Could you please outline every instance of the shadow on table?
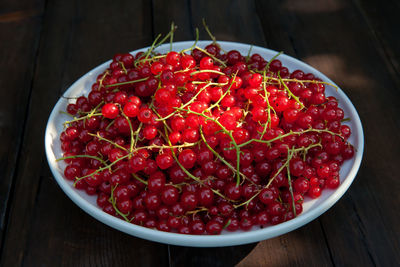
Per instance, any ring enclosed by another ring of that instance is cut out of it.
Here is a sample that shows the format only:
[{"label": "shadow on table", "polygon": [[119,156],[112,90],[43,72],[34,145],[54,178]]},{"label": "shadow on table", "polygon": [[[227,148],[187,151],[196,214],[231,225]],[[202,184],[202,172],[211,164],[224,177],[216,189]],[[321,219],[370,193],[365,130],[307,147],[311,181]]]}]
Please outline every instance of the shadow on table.
[{"label": "shadow on table", "polygon": [[181,247],[179,246],[170,246],[171,266],[200,266],[204,267],[219,266],[233,266],[237,264],[251,252],[258,243],[254,243],[245,245],[227,247],[207,248]]}]

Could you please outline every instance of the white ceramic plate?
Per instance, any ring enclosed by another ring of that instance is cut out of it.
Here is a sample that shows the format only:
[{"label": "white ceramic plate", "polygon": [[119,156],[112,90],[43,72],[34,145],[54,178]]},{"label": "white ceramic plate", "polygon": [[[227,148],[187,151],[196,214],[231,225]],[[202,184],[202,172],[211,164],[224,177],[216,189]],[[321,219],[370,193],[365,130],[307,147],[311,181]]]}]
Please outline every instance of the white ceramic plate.
[{"label": "white ceramic plate", "polygon": [[[340,89],[336,91],[332,86],[326,86],[326,94],[335,96],[339,101],[339,105],[344,111],[346,117],[350,117],[351,121],[347,123],[352,128],[352,135],[349,140],[356,149],[355,156],[344,163],[340,171],[341,185],[335,190],[325,189],[320,198],[313,200],[306,198],[303,208],[303,213],[294,219],[275,226],[268,226],[262,229],[255,227],[251,230],[246,232],[224,232],[220,235],[215,236],[207,235],[187,235],[163,232],[139,226],[123,221],[104,212],[96,205],[96,197],[87,195],[84,191],[77,190],[72,187],[72,183],[64,179],[63,170],[66,165],[62,162],[56,162],[56,159],[62,157],[59,136],[63,129],[62,123],[70,118],[59,111],[65,111],[69,100],[61,98],[55,106],[49,118],[45,135],[45,149],[50,168],[57,182],[70,199],[86,212],[100,221],[114,228],[134,236],[158,242],[184,246],[209,247],[229,246],[250,243],[275,237],[284,234],[302,226],[321,215],[338,201],[350,186],[355,177],[361,162],[364,146],[364,137],[361,122],[356,110],[350,100]],[[87,95],[97,76],[107,68],[111,60],[90,71],[78,80],[65,92],[65,96],[76,97],[83,94]],[[300,69],[307,73],[312,73],[327,82],[333,83],[330,79],[312,67],[298,60],[286,55],[280,55],[278,59],[291,71]],[[251,45],[231,42],[218,42],[225,51],[234,49],[246,56]],[[275,56],[278,52],[261,47],[253,46],[252,53],[258,53],[267,60]],[[192,45],[193,41],[173,43],[173,50],[179,51]],[[169,43],[156,49],[160,52],[169,52]],[[199,41],[197,46],[204,47],[211,41]],[[131,52],[145,51],[147,48]]]}]

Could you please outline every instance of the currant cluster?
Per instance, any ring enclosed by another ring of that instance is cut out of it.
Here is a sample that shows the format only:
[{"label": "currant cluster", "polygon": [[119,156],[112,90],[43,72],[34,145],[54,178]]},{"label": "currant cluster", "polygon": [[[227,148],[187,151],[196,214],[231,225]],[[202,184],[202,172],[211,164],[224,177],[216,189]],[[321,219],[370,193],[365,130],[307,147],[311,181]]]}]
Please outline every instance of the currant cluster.
[{"label": "currant cluster", "polygon": [[312,74],[297,70],[290,72],[276,57],[268,61],[258,54],[245,57],[235,50],[224,52],[214,41],[203,49],[195,46],[180,52],[156,53],[153,48],[136,54],[116,54],[108,68],[98,77],[87,96],[81,96],[67,106],[67,112],[75,118],[65,123],[66,129],[60,134],[61,145],[67,165],[64,172],[66,179],[73,181],[75,187],[97,197],[97,204],[105,212],[135,224],[164,231],[186,234],[219,234],[224,228],[228,231],[248,230],[255,226],[275,225],[294,218],[302,212],[304,197],[318,198],[325,188],[334,189],[340,185],[339,171],[343,161],[354,156],[354,148],[347,141],[352,131],[343,123],[344,113],[335,97],[325,95],[325,83]]}]

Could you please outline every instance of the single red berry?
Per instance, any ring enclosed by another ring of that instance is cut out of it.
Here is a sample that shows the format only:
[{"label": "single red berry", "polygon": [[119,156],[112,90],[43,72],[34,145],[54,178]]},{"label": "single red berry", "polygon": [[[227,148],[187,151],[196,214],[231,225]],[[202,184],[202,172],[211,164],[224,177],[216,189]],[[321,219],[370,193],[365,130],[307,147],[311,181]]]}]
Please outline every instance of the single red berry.
[{"label": "single red berry", "polygon": [[151,121],[153,113],[152,110],[146,107],[142,107],[139,111],[139,114],[137,116],[140,122],[147,124],[148,123]]},{"label": "single red berry", "polygon": [[268,188],[263,188],[258,197],[261,202],[265,204],[270,204],[274,203],[277,196],[275,194],[272,190]]},{"label": "single red berry", "polygon": [[198,198],[197,198],[196,194],[195,194],[191,192],[184,192],[181,196],[181,203],[184,209],[188,211],[192,210],[196,208],[198,202]]},{"label": "single red berry", "polygon": [[189,169],[193,167],[195,163],[197,158],[196,155],[192,149],[184,149],[179,155],[178,159],[184,168]]},{"label": "single red berry", "polygon": [[125,105],[123,109],[124,114],[129,117],[132,118],[137,116],[139,112],[139,107],[135,104],[133,102],[129,102],[129,100]]},{"label": "single red berry", "polygon": [[316,187],[311,187],[308,192],[308,195],[312,198],[318,198],[321,194],[321,188],[318,186],[314,186]]},{"label": "single red berry", "polygon": [[119,114],[119,110],[117,106],[118,105],[116,105],[112,103],[106,103],[102,108],[102,115],[107,118],[111,119],[115,119],[118,115]]},{"label": "single red berry", "polygon": [[144,138],[148,139],[146,140],[151,140],[155,138],[157,135],[158,134],[157,129],[155,126],[151,125],[146,125],[143,130],[143,134]]},{"label": "single red berry", "polygon": [[165,170],[163,169],[167,169],[172,166],[172,165],[174,161],[171,155],[164,153],[163,154],[159,154],[156,158],[156,162],[159,168]]}]

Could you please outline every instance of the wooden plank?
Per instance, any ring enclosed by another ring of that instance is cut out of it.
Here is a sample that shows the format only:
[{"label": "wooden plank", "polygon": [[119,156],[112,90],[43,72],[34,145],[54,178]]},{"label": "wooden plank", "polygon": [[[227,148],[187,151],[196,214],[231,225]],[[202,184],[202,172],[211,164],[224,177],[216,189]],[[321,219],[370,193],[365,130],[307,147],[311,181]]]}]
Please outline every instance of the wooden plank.
[{"label": "wooden plank", "polygon": [[193,27],[198,27],[200,30],[200,40],[210,40],[210,38],[203,28],[202,19],[204,18],[212,33],[219,41],[232,41],[264,46],[266,43],[259,19],[255,16],[256,8],[254,1],[234,0],[236,1],[222,0],[224,1],[191,1],[191,8]]},{"label": "wooden plank", "polygon": [[[400,96],[397,78],[392,76],[393,71],[379,52],[381,50],[380,43],[376,38],[356,6],[349,2],[327,1],[309,1],[300,5],[291,0],[284,3],[277,1],[259,1],[258,6],[265,16],[261,23],[273,34],[271,40],[279,41],[282,37],[281,31],[294,45],[296,56],[309,63],[329,76],[343,88],[359,111],[364,127],[368,146],[365,152],[364,161],[357,179],[344,199],[321,218],[335,265],[354,265],[361,266],[378,265],[387,266],[399,261],[399,206],[392,203],[400,203],[398,194],[387,194],[388,187],[396,193],[400,188],[397,171],[397,167],[400,160],[399,124],[394,114],[399,114],[400,110],[397,100]],[[275,20],[274,31],[269,27],[271,19]]]},{"label": "wooden plank", "polygon": [[60,191],[59,187],[51,176],[43,176],[41,182],[35,209],[32,215],[32,224],[26,254],[23,263],[28,266],[128,266],[136,265],[141,266],[168,266],[168,251],[165,245],[133,237],[106,226],[100,222],[88,215],[78,207],[72,203],[70,199]]},{"label": "wooden plank", "polygon": [[[167,264],[167,246],[136,239],[111,229],[93,219],[81,211],[68,199],[51,178],[43,151],[43,136],[46,122],[51,109],[66,86],[95,66],[111,58],[114,53],[133,50],[151,44],[151,10],[149,2],[109,3],[109,1],[97,1],[95,5],[89,1],[55,1],[48,1],[44,21],[43,36],[41,40],[29,109],[18,170],[15,189],[1,261],[1,266],[37,266],[86,265],[93,266],[118,264],[128,266],[133,264],[163,266]],[[151,254],[143,255],[145,250],[157,253],[157,257],[152,257]],[[136,8],[127,9],[128,5]]]},{"label": "wooden plank", "polygon": [[172,4],[171,2],[162,0],[153,0],[153,33],[155,37],[160,33],[164,35],[170,31],[170,27],[172,22],[178,27],[174,34],[174,41],[194,40],[195,36],[194,29],[191,24],[191,17],[189,14],[191,13],[190,6],[190,1],[186,0],[180,0],[176,1]]},{"label": "wooden plank", "polygon": [[314,230],[316,229],[320,229],[320,223],[318,219],[309,224],[293,232],[265,241],[259,242],[255,248],[236,265],[237,267],[254,266],[334,266],[330,260],[329,250],[326,247],[326,242],[325,237]]},{"label": "wooden plank", "polygon": [[186,266],[196,267],[199,266],[213,266],[217,267],[228,266],[234,266],[238,263],[249,253],[254,249],[257,244],[253,243],[254,244],[250,244],[238,246],[225,247],[213,248],[194,248],[190,247],[170,246],[171,262],[171,266],[177,266],[175,267]]},{"label": "wooden plank", "polygon": [[[400,26],[398,18],[398,13],[400,9],[400,2],[393,0],[386,1],[384,5],[377,5],[376,1],[366,0],[354,0],[355,4],[360,11],[369,26],[372,33],[381,45],[381,50],[380,52],[382,57],[386,58],[393,69],[393,75],[398,78],[400,73],[400,37],[397,33]],[[391,68],[387,68],[390,72]]]},{"label": "wooden plank", "polygon": [[0,99],[0,139],[2,142],[0,149],[0,243],[3,238],[3,233],[6,227],[7,213],[7,207],[9,203],[10,195],[13,189],[13,178],[15,174],[17,165],[24,125],[31,87],[32,77],[34,69],[34,64],[40,36],[41,22],[41,15],[43,11],[44,1],[2,1],[0,5],[0,32],[3,37],[0,43],[0,85],[2,96]]}]

